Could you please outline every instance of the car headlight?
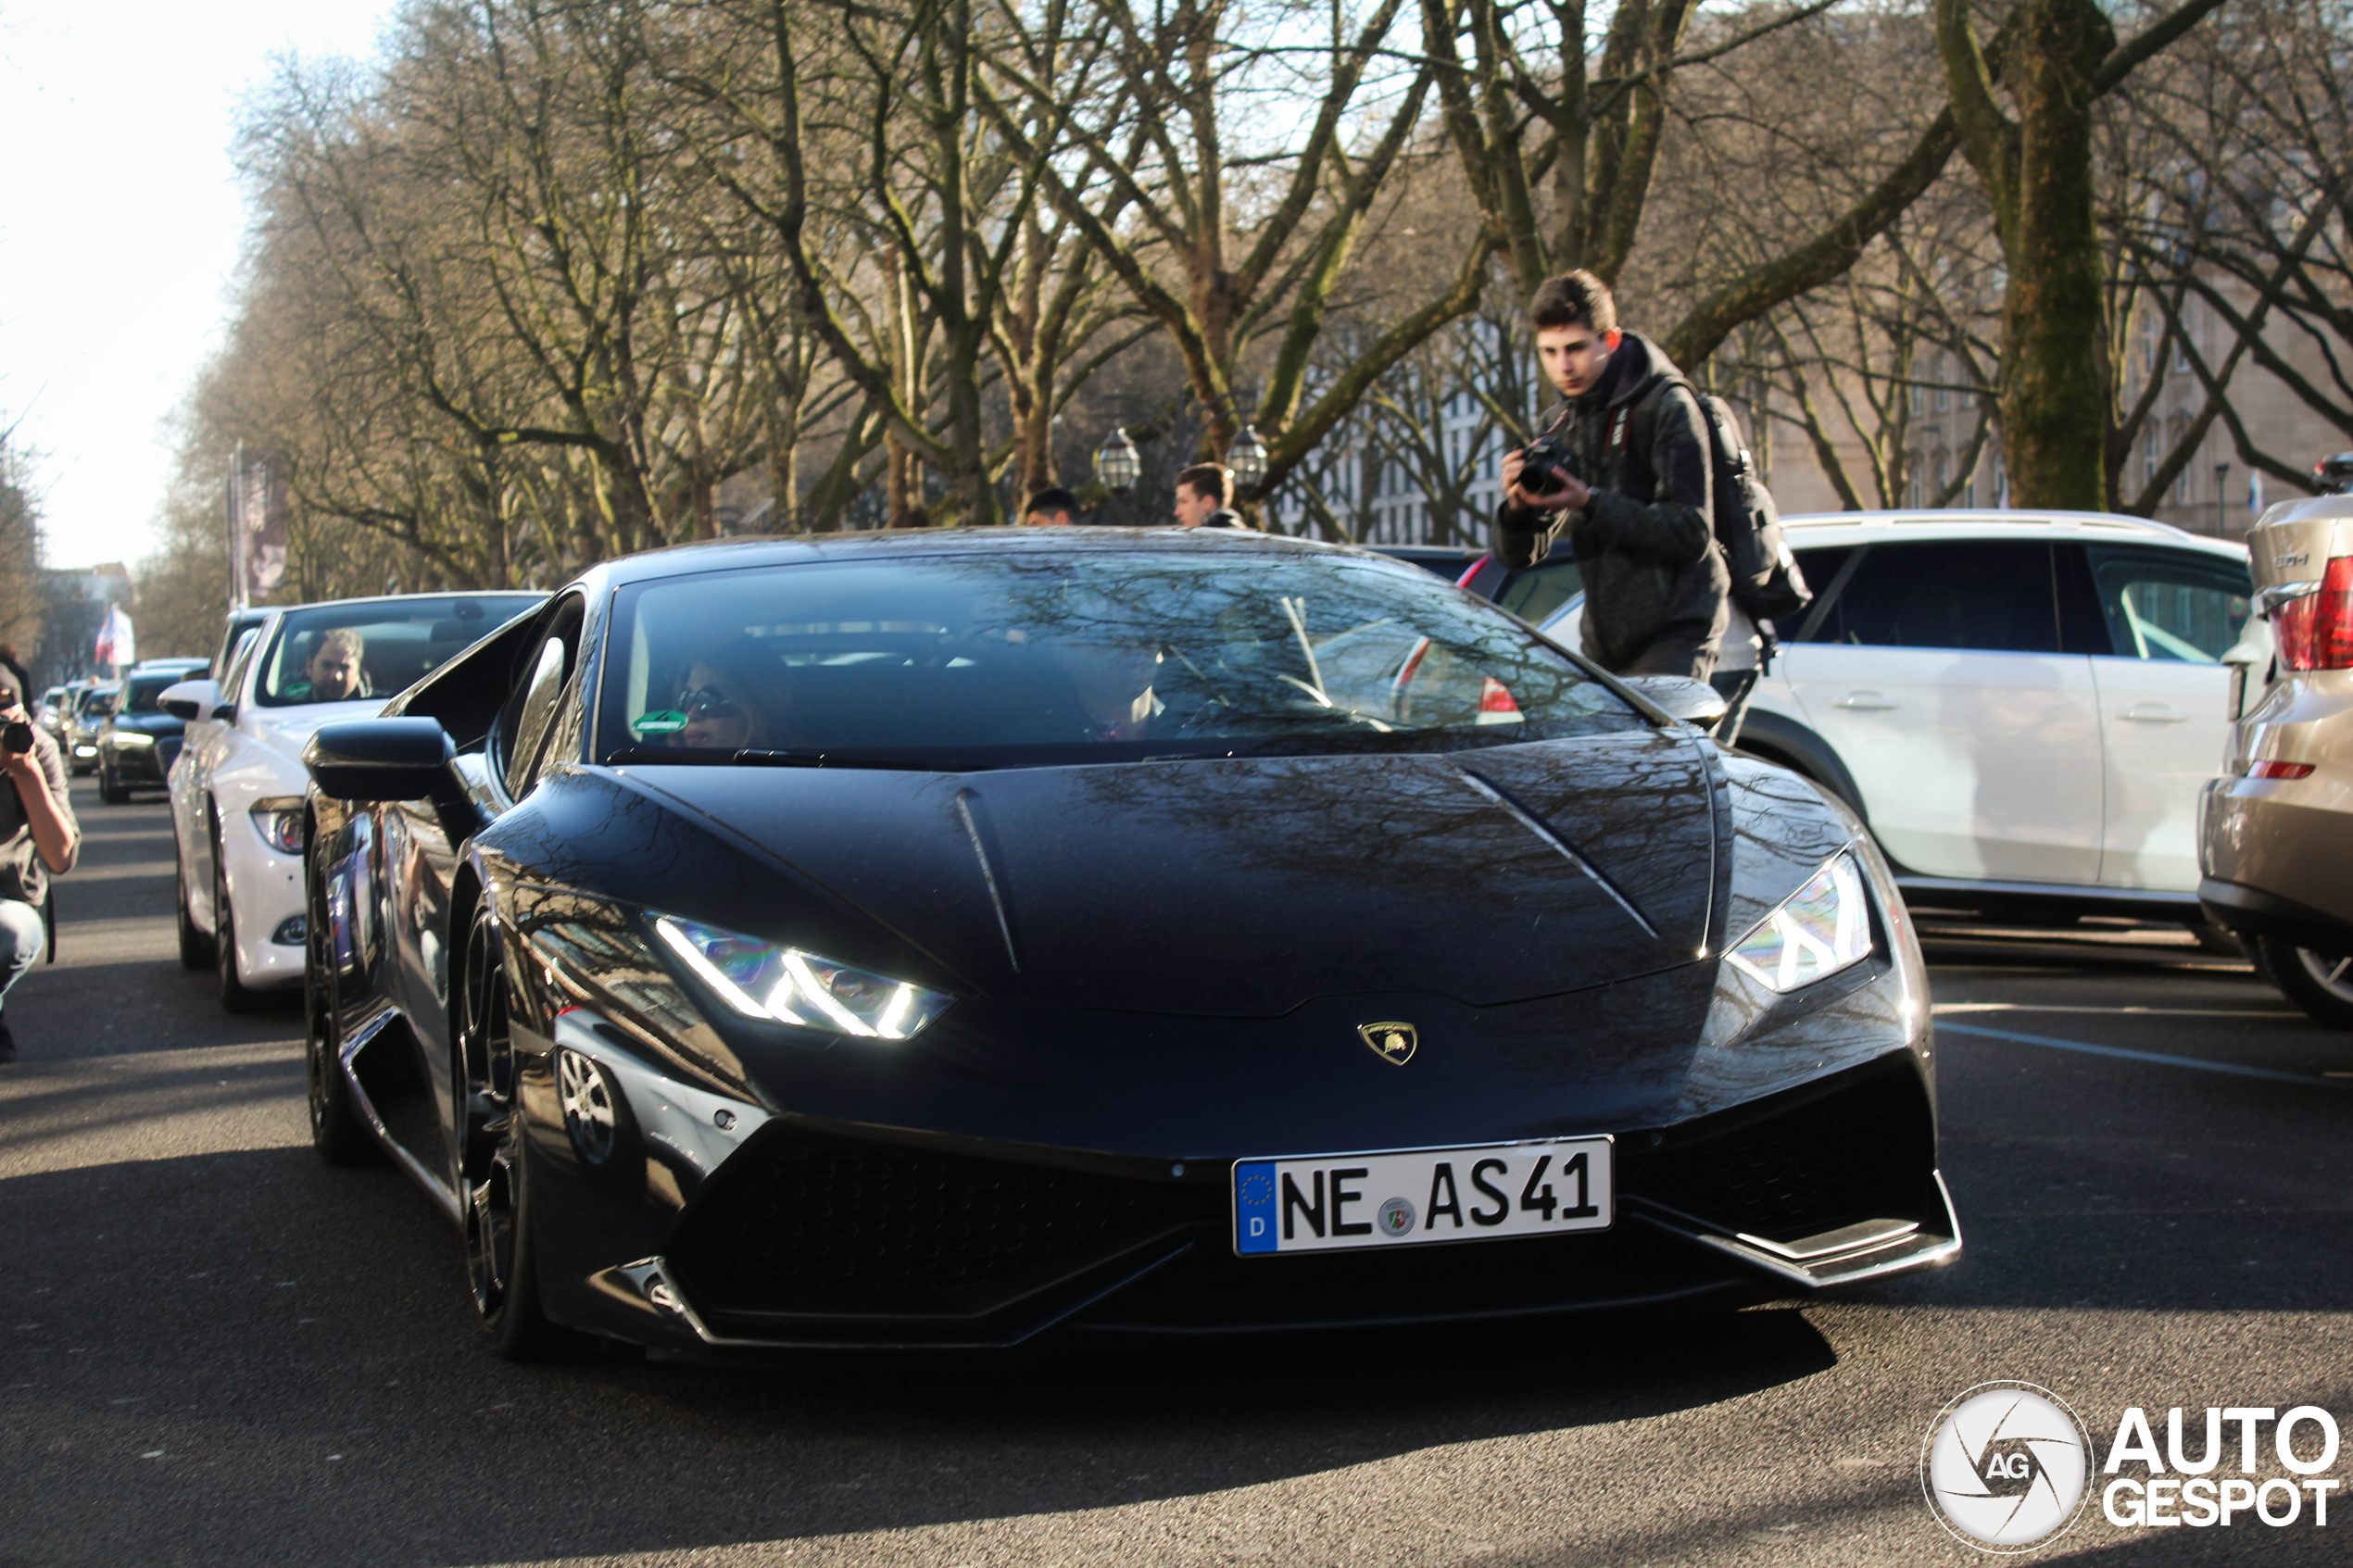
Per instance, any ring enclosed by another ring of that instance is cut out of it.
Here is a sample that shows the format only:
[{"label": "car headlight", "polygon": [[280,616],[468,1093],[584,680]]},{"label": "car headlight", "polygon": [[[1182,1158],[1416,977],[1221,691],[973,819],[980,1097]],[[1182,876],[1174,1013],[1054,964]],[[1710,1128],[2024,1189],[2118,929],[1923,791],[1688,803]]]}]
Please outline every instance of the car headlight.
[{"label": "car headlight", "polygon": [[155,737],[144,732],[118,730],[113,733],[117,745],[124,746],[153,746]]},{"label": "car headlight", "polygon": [[1789,993],[1826,977],[1865,958],[1871,949],[1870,921],[1861,872],[1850,852],[1841,852],[1728,951],[1729,960],[1776,992]]},{"label": "car headlight", "polygon": [[813,953],[673,917],[660,916],[652,922],[662,943],[727,1006],[745,1016],[859,1037],[897,1041],[912,1037],[950,1006],[954,997],[826,959]]},{"label": "car headlight", "polygon": [[258,799],[249,809],[249,814],[257,832],[270,847],[286,854],[300,854],[304,848],[303,797],[279,797]]}]

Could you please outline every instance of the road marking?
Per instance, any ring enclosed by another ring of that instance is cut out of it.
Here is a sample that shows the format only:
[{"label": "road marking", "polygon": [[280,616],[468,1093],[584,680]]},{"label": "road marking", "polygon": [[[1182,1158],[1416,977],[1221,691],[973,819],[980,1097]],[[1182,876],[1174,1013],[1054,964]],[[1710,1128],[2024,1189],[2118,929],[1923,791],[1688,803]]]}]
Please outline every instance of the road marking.
[{"label": "road marking", "polygon": [[2076,1005],[1982,1002],[1936,1004],[1931,1010],[1937,1015],[1955,1012],[2021,1011],[2146,1016],[2212,1017],[2247,1017],[2301,1019],[2304,1015],[2296,1010],[2238,1010],[2147,1007],[2135,1005],[2114,1008]]},{"label": "road marking", "polygon": [[1957,1023],[1941,1023],[1939,1031],[1976,1035],[2070,1051],[2173,1067],[2341,1090],[2353,1090],[2353,1082],[2333,1081],[2329,1078],[2153,1052],[2148,1052]]}]

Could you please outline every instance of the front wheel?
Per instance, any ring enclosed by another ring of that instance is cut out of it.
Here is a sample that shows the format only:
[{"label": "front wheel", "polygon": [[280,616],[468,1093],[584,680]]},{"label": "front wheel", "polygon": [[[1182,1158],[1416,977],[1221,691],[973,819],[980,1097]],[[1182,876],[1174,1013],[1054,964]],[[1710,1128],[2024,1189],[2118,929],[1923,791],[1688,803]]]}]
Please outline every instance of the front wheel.
[{"label": "front wheel", "polygon": [[102,761],[99,767],[99,794],[102,802],[108,805],[120,805],[130,803],[132,797],[130,789],[122,784],[114,770]]},{"label": "front wheel", "polygon": [[463,1172],[464,1231],[470,1282],[478,1313],[497,1353],[511,1361],[533,1361],[558,1356],[574,1348],[574,1337],[549,1323],[541,1311],[532,1242],[529,1142],[524,1133],[518,1059],[510,1024],[510,990],[492,903],[486,893],[475,912],[467,938],[455,1042],[464,1097]]},{"label": "front wheel", "polygon": [[2338,1028],[2353,1029],[2353,957],[2319,952],[2296,946],[2276,936],[2259,937],[2263,965],[2283,993],[2316,1020]]}]

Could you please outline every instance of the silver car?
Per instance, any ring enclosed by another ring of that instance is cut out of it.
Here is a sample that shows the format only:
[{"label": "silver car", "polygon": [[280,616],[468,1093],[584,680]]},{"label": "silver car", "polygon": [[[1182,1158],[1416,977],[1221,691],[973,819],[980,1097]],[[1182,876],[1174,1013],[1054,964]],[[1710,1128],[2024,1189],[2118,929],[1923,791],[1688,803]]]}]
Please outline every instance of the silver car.
[{"label": "silver car", "polygon": [[2202,904],[2211,919],[2239,934],[2268,977],[2317,1020],[2353,1029],[2353,496],[2329,495],[2273,507],[2248,535],[2258,611],[2269,621],[2277,650],[2269,660],[2235,670],[2223,775],[2206,785],[2201,801]]}]

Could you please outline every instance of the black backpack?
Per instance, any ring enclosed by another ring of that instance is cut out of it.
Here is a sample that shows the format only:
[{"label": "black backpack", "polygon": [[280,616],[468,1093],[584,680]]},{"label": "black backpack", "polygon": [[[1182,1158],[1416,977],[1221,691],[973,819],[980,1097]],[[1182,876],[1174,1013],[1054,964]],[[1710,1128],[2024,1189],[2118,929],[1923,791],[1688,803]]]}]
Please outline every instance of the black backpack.
[{"label": "black backpack", "polygon": [[1730,576],[1730,598],[1754,621],[1784,621],[1796,616],[1812,601],[1811,592],[1785,539],[1773,497],[1755,471],[1736,418],[1725,399],[1701,392],[1670,374],[1632,409],[1626,438],[1639,442],[1644,463],[1648,461],[1658,407],[1669,386],[1683,385],[1695,398],[1709,433],[1714,532]]}]

